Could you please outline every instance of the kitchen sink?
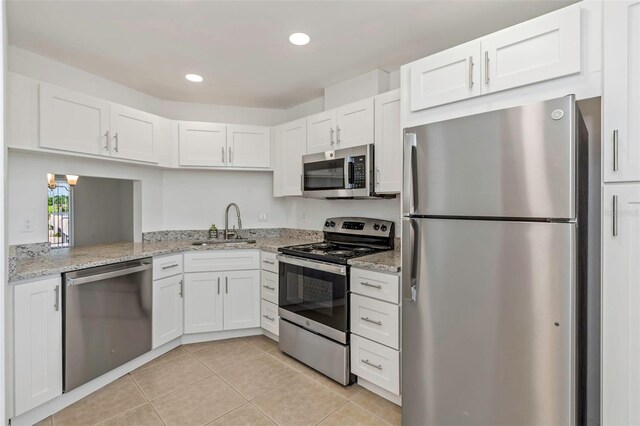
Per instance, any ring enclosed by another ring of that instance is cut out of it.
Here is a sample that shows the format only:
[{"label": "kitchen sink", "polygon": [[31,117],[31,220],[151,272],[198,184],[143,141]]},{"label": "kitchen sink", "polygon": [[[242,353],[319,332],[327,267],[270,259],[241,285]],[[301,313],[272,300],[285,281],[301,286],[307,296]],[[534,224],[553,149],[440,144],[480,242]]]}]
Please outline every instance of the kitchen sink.
[{"label": "kitchen sink", "polygon": [[256,240],[250,239],[245,239],[239,238],[237,239],[220,239],[216,240],[196,241],[191,244],[194,246],[203,246],[221,244],[251,244],[256,242]]}]

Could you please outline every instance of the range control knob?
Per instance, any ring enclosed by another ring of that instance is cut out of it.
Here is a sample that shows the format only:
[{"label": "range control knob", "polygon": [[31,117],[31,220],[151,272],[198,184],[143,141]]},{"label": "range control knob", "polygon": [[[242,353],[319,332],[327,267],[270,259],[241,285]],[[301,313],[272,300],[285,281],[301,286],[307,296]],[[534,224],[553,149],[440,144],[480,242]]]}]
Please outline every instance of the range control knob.
[{"label": "range control knob", "polygon": [[324,226],[326,227],[330,227],[331,225],[329,221],[326,221]]},{"label": "range control knob", "polygon": [[330,227],[335,227],[335,222],[333,221],[330,222]]},{"label": "range control knob", "polygon": [[378,231],[380,229],[380,225],[376,223],[376,224],[373,225],[373,229],[376,231]]},{"label": "range control knob", "polygon": [[380,229],[382,230],[380,231],[386,232],[388,228],[387,227],[386,225],[382,225]]}]

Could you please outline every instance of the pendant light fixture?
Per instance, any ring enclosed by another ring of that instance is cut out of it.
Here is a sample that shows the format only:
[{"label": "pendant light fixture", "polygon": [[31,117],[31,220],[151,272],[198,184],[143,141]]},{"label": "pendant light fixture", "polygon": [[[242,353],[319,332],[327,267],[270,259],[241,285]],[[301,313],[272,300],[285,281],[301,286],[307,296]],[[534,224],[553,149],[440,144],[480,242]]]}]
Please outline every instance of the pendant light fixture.
[{"label": "pendant light fixture", "polygon": [[76,185],[79,178],[79,176],[75,175],[66,175],[67,181],[70,186],[74,186]]}]

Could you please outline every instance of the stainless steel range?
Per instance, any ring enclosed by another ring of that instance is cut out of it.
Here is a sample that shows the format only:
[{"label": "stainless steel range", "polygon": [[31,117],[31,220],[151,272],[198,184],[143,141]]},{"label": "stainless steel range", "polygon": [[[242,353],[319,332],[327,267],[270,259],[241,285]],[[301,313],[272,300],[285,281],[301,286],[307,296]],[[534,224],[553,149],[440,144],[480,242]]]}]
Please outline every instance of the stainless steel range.
[{"label": "stainless steel range", "polygon": [[279,281],[280,349],[331,378],[345,385],[350,382],[349,351],[349,271],[348,260],[394,248],[395,231],[393,222],[366,218],[331,218],[326,220],[324,228],[324,240],[316,243],[279,248]]}]

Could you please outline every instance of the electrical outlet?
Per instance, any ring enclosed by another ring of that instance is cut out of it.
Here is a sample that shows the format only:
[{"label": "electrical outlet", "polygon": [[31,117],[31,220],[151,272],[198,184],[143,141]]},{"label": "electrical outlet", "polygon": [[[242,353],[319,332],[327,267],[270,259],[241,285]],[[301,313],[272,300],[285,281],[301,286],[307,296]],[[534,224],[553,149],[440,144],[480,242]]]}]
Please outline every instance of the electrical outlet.
[{"label": "electrical outlet", "polygon": [[22,231],[25,232],[33,232],[33,218],[29,216],[25,216],[23,220]]},{"label": "electrical outlet", "polygon": [[261,222],[266,222],[268,221],[268,217],[267,213],[264,212],[260,212],[259,215],[258,221]]}]

